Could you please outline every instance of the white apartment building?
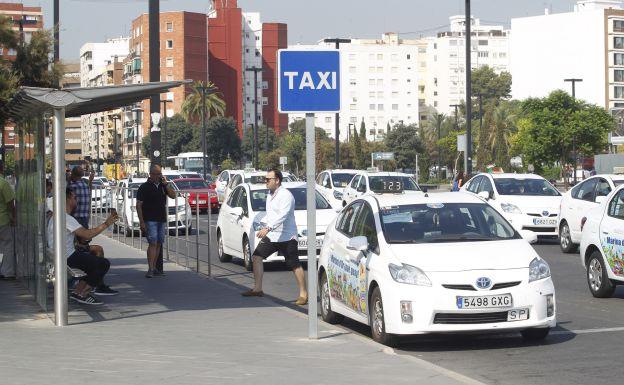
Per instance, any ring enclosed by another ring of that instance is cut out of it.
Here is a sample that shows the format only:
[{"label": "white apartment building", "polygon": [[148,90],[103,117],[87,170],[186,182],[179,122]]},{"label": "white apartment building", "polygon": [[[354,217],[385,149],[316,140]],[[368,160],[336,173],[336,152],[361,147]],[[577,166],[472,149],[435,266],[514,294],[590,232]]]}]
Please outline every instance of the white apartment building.
[{"label": "white apartment building", "polygon": [[[114,39],[110,39],[103,43],[87,43],[80,48],[80,81],[81,87],[93,87],[104,86],[113,84],[111,64],[122,61],[129,53],[129,38],[123,37]],[[99,158],[103,160],[110,156],[111,146],[109,128],[104,113],[98,113],[81,116],[82,156],[89,157],[93,160]],[[97,146],[99,135],[99,147]]]},{"label": "white apartment building", "polygon": [[575,86],[575,96],[590,103],[598,105],[608,109],[624,107],[624,10],[623,1],[607,0],[583,0],[576,3],[572,12],[551,14],[547,8],[544,15],[512,19],[511,58],[512,96],[517,99],[523,99],[529,97],[544,97],[554,90],[561,89],[571,92],[571,84],[563,79],[577,78],[583,80]]},{"label": "white apartment building", "polygon": [[[422,39],[426,41],[427,71],[427,77],[424,87],[425,101],[428,106],[435,108],[439,113],[454,114],[453,105],[459,104],[466,99],[465,89],[466,83],[465,62],[466,58],[465,51],[466,44],[465,37],[465,15],[457,15],[450,17],[450,30],[438,33],[436,37],[430,37]],[[482,25],[479,19],[471,17],[471,65],[473,69],[486,65],[494,69],[498,73],[509,70],[509,31],[498,25]]]},{"label": "white apartment building", "polygon": [[[386,33],[379,39],[352,39],[350,43],[342,43],[339,49],[341,53],[341,85],[340,141],[346,141],[355,128],[359,132],[362,120],[366,127],[367,140],[382,140],[387,132],[387,127],[402,122],[406,124],[419,123],[419,82],[418,41],[401,39],[396,33]],[[325,114],[318,113],[315,117],[317,126],[323,128],[331,138],[335,137],[335,113]],[[321,41],[317,45],[309,46],[298,45],[289,47],[295,49],[334,49],[334,44]],[[303,118],[303,114],[289,114],[289,122]]]}]

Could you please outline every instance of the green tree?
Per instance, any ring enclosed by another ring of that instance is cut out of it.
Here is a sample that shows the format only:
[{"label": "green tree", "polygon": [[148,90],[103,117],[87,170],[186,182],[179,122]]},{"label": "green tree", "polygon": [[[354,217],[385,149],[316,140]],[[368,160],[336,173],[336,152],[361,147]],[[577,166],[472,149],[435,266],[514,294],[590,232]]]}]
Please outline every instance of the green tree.
[{"label": "green tree", "polygon": [[538,171],[542,170],[544,166],[550,166],[557,162],[564,164],[569,162],[574,141],[578,153],[582,155],[591,155],[603,151],[607,143],[608,132],[612,131],[614,127],[614,121],[610,114],[602,108],[574,99],[567,93],[561,90],[555,90],[546,98],[529,98],[521,103],[521,117],[517,120],[518,133],[511,138],[513,154],[521,155],[525,164],[533,164]]},{"label": "green tree", "polygon": [[414,124],[405,125],[401,123],[395,125],[393,129],[387,133],[384,141],[385,147],[394,152],[395,156],[396,166],[399,168],[414,168],[416,158],[416,154],[422,154],[424,149],[418,130],[418,126]]},{"label": "green tree", "polygon": [[13,151],[7,151],[5,154],[4,171],[4,175],[14,175],[15,173],[15,156]]},{"label": "green tree", "polygon": [[[265,152],[265,144],[267,141],[267,132],[268,136],[269,151],[271,151],[276,147],[277,143],[277,136],[274,129],[268,127],[264,125],[259,127],[258,137],[259,147],[259,155]],[[253,139],[253,133],[251,129],[247,129],[242,138],[241,146],[241,150],[244,157],[248,159],[252,159]]]},{"label": "green tree", "polygon": [[[182,105],[181,110],[182,115],[188,122],[192,121],[197,122],[201,120],[202,112],[202,87],[217,89],[213,82],[209,82],[205,85],[202,81],[193,82],[191,94],[187,96]],[[206,94],[205,102],[206,114],[206,121],[211,117],[224,117],[226,106],[225,102],[222,98],[222,93],[218,91],[214,92],[214,91]]]},{"label": "green tree", "polygon": [[[506,168],[510,168],[510,153],[512,145],[512,137],[517,132],[516,125],[517,118],[512,104],[508,102],[502,102],[492,111],[491,118],[487,119],[487,124],[488,134],[487,138],[483,138],[488,142],[483,146],[491,151],[489,160],[499,166]],[[481,141],[479,147],[484,143]],[[483,166],[485,166],[485,162],[482,162]]]},{"label": "green tree", "polygon": [[364,119],[362,119],[360,127],[359,137],[361,142],[364,143],[367,141],[366,131],[366,127]]},{"label": "green tree", "polygon": [[19,85],[23,86],[40,87],[55,87],[62,75],[62,66],[55,64],[51,55],[53,47],[53,37],[51,31],[47,30],[33,32],[29,43],[23,42],[18,45],[16,51],[16,57],[12,64],[13,71],[19,80]]},{"label": "green tree", "polygon": [[241,142],[235,122],[232,118],[217,117],[209,120],[207,127],[207,155],[213,165],[220,164],[226,159],[230,158],[236,161],[240,160],[241,156]]},{"label": "green tree", "polygon": [[357,132],[357,130],[354,126],[352,138],[353,148],[353,154],[351,159],[351,163],[353,168],[360,169],[364,167],[362,163],[363,154],[362,143],[360,136]]},{"label": "green tree", "polygon": [[471,77],[472,81],[472,96],[477,97],[481,94],[484,101],[493,100],[507,99],[510,97],[512,80],[510,73],[504,71],[498,74],[489,66],[482,66],[472,71]]},{"label": "green tree", "polygon": [[280,149],[282,149],[283,153],[288,159],[288,164],[293,171],[298,175],[302,175],[305,170],[305,151],[306,153],[305,139],[298,133],[293,133],[282,136],[280,142]]}]

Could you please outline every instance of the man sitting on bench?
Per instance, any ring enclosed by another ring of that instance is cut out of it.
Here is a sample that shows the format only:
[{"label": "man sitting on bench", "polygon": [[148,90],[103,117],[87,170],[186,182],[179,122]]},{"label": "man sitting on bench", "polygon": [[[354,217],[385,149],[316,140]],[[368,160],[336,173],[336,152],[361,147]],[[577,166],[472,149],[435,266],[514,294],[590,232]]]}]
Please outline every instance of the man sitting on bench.
[{"label": "man sitting on bench", "polygon": [[[89,252],[85,252],[76,250],[74,245],[76,236],[85,239],[90,239],[100,234],[116,221],[118,216],[116,212],[111,213],[104,223],[92,229],[86,229],[79,224],[77,220],[70,215],[75,209],[77,205],[76,197],[71,189],[67,187],[66,192],[66,200],[67,262],[68,266],[84,271],[86,274],[71,294],[70,298],[80,303],[95,305],[103,303],[91,294],[91,289],[102,283],[104,275],[109,271],[110,263],[107,259]],[[52,240],[52,225],[53,221],[50,221],[49,230],[49,236]]]}]

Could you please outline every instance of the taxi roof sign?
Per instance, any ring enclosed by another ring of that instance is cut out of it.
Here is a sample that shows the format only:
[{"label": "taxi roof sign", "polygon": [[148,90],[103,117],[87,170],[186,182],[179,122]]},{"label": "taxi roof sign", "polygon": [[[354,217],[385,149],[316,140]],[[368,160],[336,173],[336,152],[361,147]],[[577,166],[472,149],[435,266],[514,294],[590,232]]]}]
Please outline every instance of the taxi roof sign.
[{"label": "taxi roof sign", "polygon": [[403,193],[404,189],[403,182],[399,178],[387,177],[389,178],[377,179],[379,180],[371,179],[370,182],[370,188],[374,193],[381,194],[396,194]]}]

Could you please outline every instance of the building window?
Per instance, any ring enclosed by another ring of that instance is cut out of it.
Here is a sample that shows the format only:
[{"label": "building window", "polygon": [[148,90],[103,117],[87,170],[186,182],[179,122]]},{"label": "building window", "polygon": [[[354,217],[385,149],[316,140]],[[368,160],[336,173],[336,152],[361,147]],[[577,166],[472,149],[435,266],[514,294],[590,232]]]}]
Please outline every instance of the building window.
[{"label": "building window", "polygon": [[166,25],[166,32],[173,32],[173,23],[171,22],[167,22]]},{"label": "building window", "polygon": [[383,111],[384,109],[384,105],[382,104],[378,104],[377,106],[377,110],[379,111]]},{"label": "building window", "polygon": [[615,86],[614,89],[614,98],[619,99],[624,99],[624,86]]},{"label": "building window", "polygon": [[350,117],[350,123],[357,123],[357,117]]},{"label": "building window", "polygon": [[377,94],[377,98],[384,98],[384,92],[382,91],[378,91]]},{"label": "building window", "polygon": [[325,116],[325,123],[331,123],[332,121],[332,120],[331,116],[327,116],[326,118]]},{"label": "building window", "polygon": [[383,54],[377,54],[377,60],[383,60]]},{"label": "building window", "polygon": [[392,54],[391,57],[391,61],[398,61],[398,54]]},{"label": "building window", "polygon": [[174,62],[173,57],[167,57],[166,60],[166,67],[172,67],[174,66]]},{"label": "building window", "polygon": [[375,71],[375,67],[371,66],[369,66],[368,71],[370,73],[374,73]]},{"label": "building window", "polygon": [[355,104],[350,104],[350,110],[355,110],[357,109],[357,105]]},{"label": "building window", "polygon": [[398,79],[392,79],[391,82],[391,84],[393,87],[398,86],[399,82]]},{"label": "building window", "polygon": [[487,46],[488,44],[488,40],[479,40],[478,43],[479,46]]},{"label": "building window", "polygon": [[506,58],[506,53],[504,52],[500,52],[499,54],[499,58]]},{"label": "building window", "polygon": [[349,56],[349,60],[356,60],[356,54],[352,53],[350,53]]},{"label": "building window", "polygon": [[397,104],[392,104],[392,110],[397,110],[399,109],[399,105]]},{"label": "building window", "polygon": [[356,68],[355,66],[351,66],[350,68],[349,66],[349,73],[356,73]]},{"label": "building window", "polygon": [[617,49],[624,49],[624,37],[615,36],[614,39],[614,48]]},{"label": "building window", "polygon": [[391,67],[391,73],[398,73],[398,67]]},{"label": "building window", "polygon": [[173,81],[174,79],[173,80],[173,75],[169,74],[167,75],[166,76],[167,81]]},{"label": "building window", "polygon": [[374,60],[375,58],[375,54],[371,54],[373,53],[369,54],[369,60]]},{"label": "building window", "polygon": [[383,86],[383,79],[377,79],[377,86]]},{"label": "building window", "polygon": [[375,79],[369,79],[369,86],[374,86],[375,84]]},{"label": "building window", "polygon": [[166,40],[166,48],[169,49],[173,49],[173,40]]},{"label": "building window", "polygon": [[489,56],[489,52],[485,51],[482,51],[478,52],[478,57],[483,58],[487,58]]},{"label": "building window", "polygon": [[398,98],[399,94],[398,91],[392,91],[392,95],[391,93],[392,98]]},{"label": "building window", "polygon": [[614,20],[613,23],[613,31],[616,32],[624,32],[624,20]]},{"label": "building window", "polygon": [[408,53],[406,57],[408,60],[411,59],[411,55],[409,54]]},{"label": "building window", "polygon": [[383,72],[383,67],[377,67],[377,73],[383,73],[384,71]]},{"label": "building window", "polygon": [[369,104],[369,110],[375,110],[376,105],[374,104]]},{"label": "building window", "polygon": [[618,66],[624,65],[624,54],[620,53],[614,53],[614,65],[620,65]]},{"label": "building window", "polygon": [[617,82],[624,82],[624,70],[620,70],[616,69],[615,71],[614,69],[614,81]]},{"label": "building window", "polygon": [[375,91],[369,91],[369,98],[375,98]]}]

